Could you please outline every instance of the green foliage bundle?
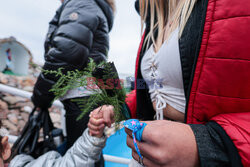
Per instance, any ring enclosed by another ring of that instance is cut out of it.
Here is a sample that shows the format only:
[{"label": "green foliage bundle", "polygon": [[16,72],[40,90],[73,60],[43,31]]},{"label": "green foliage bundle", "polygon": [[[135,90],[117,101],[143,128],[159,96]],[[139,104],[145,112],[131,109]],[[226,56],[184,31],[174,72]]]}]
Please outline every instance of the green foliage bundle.
[{"label": "green foliage bundle", "polygon": [[[129,117],[128,111],[125,106],[126,92],[122,84],[119,79],[118,74],[115,68],[113,63],[106,62],[100,63],[98,66],[91,58],[90,61],[85,69],[81,71],[77,70],[73,71],[68,71],[65,73],[63,72],[64,68],[61,68],[56,71],[43,70],[44,75],[51,74],[58,78],[59,78],[57,82],[50,91],[56,95],[55,100],[59,98],[64,96],[69,90],[76,88],[83,87],[87,89],[92,92],[89,98],[85,99],[78,99],[73,101],[78,103],[80,107],[82,112],[76,120],[80,120],[86,114],[99,106],[104,105],[111,105],[114,107],[115,117],[115,122],[117,123]],[[98,85],[98,88],[89,86],[91,78],[93,85]]]}]

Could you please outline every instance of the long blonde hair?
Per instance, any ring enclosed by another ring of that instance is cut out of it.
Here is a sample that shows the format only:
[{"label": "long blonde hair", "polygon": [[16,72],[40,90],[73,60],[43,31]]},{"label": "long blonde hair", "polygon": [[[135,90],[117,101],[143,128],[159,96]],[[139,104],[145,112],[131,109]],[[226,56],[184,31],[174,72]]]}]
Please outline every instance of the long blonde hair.
[{"label": "long blonde hair", "polygon": [[[149,12],[150,12],[150,30],[147,36],[146,37],[146,42],[144,42],[148,44],[150,43],[147,41],[152,41],[155,48],[157,50],[161,47],[162,43],[166,40],[168,40],[169,35],[178,27],[179,27],[179,37],[180,37],[183,31],[187,21],[192,11],[197,0],[139,0],[140,5],[141,24],[142,30],[143,30],[145,22]],[[156,38],[154,34],[156,30],[158,30],[158,34]]]}]

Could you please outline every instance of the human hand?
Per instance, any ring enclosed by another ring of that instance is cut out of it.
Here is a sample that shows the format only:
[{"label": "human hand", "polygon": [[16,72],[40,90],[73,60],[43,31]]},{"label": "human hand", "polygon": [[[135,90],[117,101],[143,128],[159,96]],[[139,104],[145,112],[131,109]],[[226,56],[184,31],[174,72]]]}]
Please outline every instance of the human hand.
[{"label": "human hand", "polygon": [[103,118],[106,126],[111,127],[111,124],[114,123],[114,107],[110,105],[104,105],[96,109],[99,112],[103,113]]},{"label": "human hand", "polygon": [[0,142],[2,142],[0,144],[2,145],[2,149],[1,152],[2,150],[1,157],[5,162],[11,155],[11,149],[10,145],[8,141],[8,137],[6,136],[4,136]]},{"label": "human hand", "polygon": [[89,117],[90,117],[88,125],[89,131],[89,135],[101,138],[103,135],[105,125],[103,117],[103,112],[97,109],[96,109],[90,113]]},{"label": "human hand", "polygon": [[88,124],[89,130],[89,134],[94,136],[98,135],[96,136],[102,137],[103,133],[103,132],[105,125],[109,127],[111,127],[111,124],[114,123],[114,107],[109,105],[104,105],[94,110],[90,113],[90,119]]},{"label": "human hand", "polygon": [[[142,142],[137,141],[137,144],[143,158],[143,163],[145,166],[156,167],[165,167],[176,166],[189,167],[198,166],[199,162],[198,157],[198,152],[196,143],[194,135],[189,125],[170,121],[162,120],[164,121],[153,121],[147,122],[146,121],[147,125],[144,129],[142,136]],[[127,134],[127,144],[132,150],[132,154],[133,158],[139,162],[139,156],[136,151],[133,143],[132,132],[126,128],[125,130]]]}]

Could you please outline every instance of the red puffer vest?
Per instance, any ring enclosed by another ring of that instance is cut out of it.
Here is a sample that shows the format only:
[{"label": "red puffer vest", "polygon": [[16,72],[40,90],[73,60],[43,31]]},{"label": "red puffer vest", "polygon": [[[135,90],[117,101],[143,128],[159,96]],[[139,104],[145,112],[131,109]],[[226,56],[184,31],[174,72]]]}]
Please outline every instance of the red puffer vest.
[{"label": "red puffer vest", "polygon": [[189,100],[187,116],[187,123],[204,123],[208,121],[213,120],[220,124],[233,141],[239,152],[244,166],[250,166],[250,72],[250,5],[249,0],[209,0],[208,2],[207,13],[199,56],[197,61],[196,68]]},{"label": "red puffer vest", "polygon": [[[192,88],[190,93],[187,111],[187,124],[203,124],[209,121],[215,121],[224,129],[235,145],[241,157],[242,163],[245,166],[250,166],[250,5],[249,0],[208,0],[207,12],[200,51],[192,84]],[[136,117],[136,95],[134,91],[128,98],[128,105],[131,110],[132,118]],[[136,69],[137,71],[139,57],[138,55],[136,63]],[[142,44],[142,42],[139,49],[140,52]]]}]

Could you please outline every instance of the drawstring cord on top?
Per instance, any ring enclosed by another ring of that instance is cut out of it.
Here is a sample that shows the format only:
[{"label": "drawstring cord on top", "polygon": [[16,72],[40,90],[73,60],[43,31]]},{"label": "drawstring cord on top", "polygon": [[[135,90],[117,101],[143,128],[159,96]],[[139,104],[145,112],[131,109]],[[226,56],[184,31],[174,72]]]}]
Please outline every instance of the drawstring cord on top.
[{"label": "drawstring cord on top", "polygon": [[[154,90],[153,94],[154,98],[152,98],[156,100],[156,119],[159,120],[163,120],[163,112],[165,107],[166,109],[166,103],[162,96],[161,95],[159,91],[159,89],[155,89],[157,90]],[[151,72],[150,74],[152,78],[154,81],[154,86],[158,87],[159,85],[157,80],[156,79],[157,74],[156,73],[157,67],[155,63],[155,53],[153,50],[152,53],[153,57],[151,59],[152,61],[150,65]]]},{"label": "drawstring cord on top", "polygon": [[166,102],[159,91],[160,90],[156,90],[151,94],[153,95],[152,100],[153,98],[156,103],[156,107],[155,105],[156,109],[156,120],[163,120],[164,118],[164,113],[163,115],[164,109],[165,109],[167,105]]},{"label": "drawstring cord on top", "polygon": [[163,118],[163,113],[165,107],[166,109],[166,103],[165,101],[159,93],[157,90],[156,103],[156,119],[159,120],[163,120],[164,116]]}]

